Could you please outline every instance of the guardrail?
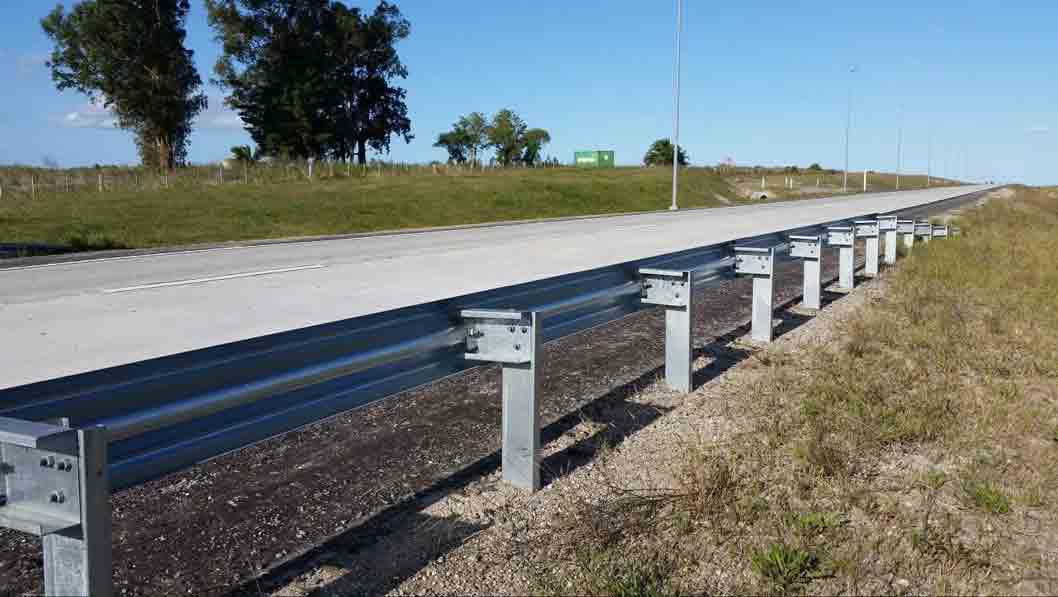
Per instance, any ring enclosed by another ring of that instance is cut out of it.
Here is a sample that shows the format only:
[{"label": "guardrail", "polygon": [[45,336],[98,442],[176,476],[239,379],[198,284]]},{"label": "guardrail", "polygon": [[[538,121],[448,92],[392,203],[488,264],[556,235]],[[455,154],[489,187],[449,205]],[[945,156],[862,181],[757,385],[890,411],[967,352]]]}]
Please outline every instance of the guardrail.
[{"label": "guardrail", "polygon": [[[110,506],[111,493],[485,363],[502,365],[502,475],[508,482],[531,491],[539,488],[538,354],[542,344],[660,305],[666,311],[665,378],[677,390],[691,391],[693,292],[740,276],[753,278],[752,338],[771,341],[775,262],[783,258],[804,262],[804,306],[819,309],[823,249],[838,248],[840,258],[839,287],[853,288],[856,239],[865,239],[867,276],[879,273],[879,236],[884,230],[887,263],[895,263],[897,236],[910,248],[916,240],[948,237],[948,228],[900,218],[918,208],[790,230],[663,255],[152,360],[0,391],[0,526],[43,536],[45,590],[48,595],[104,595],[112,593]],[[925,209],[939,209],[974,198],[979,192],[931,203]]]}]

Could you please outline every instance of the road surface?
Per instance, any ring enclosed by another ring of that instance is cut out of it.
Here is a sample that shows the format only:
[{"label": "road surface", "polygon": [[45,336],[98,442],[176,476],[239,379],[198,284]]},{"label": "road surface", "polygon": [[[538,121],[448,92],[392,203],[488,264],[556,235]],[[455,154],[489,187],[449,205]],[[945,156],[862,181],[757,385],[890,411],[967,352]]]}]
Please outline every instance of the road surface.
[{"label": "road surface", "polygon": [[712,209],[435,231],[332,240],[221,248],[79,261],[0,269],[0,319],[4,348],[0,353],[0,389],[61,377],[484,290],[770,232],[778,228],[807,226],[866,213],[903,209],[985,189],[981,187],[957,187]]}]

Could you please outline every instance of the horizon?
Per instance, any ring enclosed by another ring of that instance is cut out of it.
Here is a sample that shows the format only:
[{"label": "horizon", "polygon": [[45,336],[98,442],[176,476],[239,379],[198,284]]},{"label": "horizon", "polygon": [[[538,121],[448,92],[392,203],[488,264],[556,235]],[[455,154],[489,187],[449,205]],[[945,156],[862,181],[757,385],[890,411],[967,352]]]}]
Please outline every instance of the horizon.
[{"label": "horizon", "polygon": [[[1050,164],[1058,154],[1052,98],[1058,90],[1053,66],[1058,40],[1046,29],[1058,14],[1058,6],[1040,5],[1031,19],[983,2],[806,8],[779,4],[709,7],[686,1],[684,7],[681,144],[694,166],[715,165],[729,158],[738,164],[771,167],[817,163],[828,169],[843,169],[845,115],[850,66],[855,65],[849,171],[895,172],[899,106],[904,110],[903,174],[925,174],[929,131],[933,129],[933,176],[958,180],[998,180],[1040,184],[1058,183]],[[576,5],[517,2],[476,13],[421,0],[396,2],[412,25],[411,37],[398,47],[411,75],[404,81],[415,138],[410,145],[395,139],[390,153],[371,157],[406,163],[444,162],[446,153],[431,144],[462,114],[512,107],[531,125],[548,129],[554,141],[542,152],[568,164],[577,149],[614,149],[618,166],[638,166],[651,141],[672,136],[675,5],[670,2],[649,11],[629,0],[587,0]],[[0,102],[0,162],[38,167],[50,160],[64,167],[138,163],[131,133],[113,128],[112,116],[76,92],[56,92],[44,63],[51,48],[38,23],[51,5],[14,0],[0,29],[0,75],[9,91]],[[237,115],[222,105],[223,92],[209,82],[218,51],[201,2],[194,2],[187,23],[188,39],[211,106],[196,120],[189,157],[193,163],[213,163],[229,157],[230,147],[250,143]],[[376,1],[344,2],[371,9]]]}]

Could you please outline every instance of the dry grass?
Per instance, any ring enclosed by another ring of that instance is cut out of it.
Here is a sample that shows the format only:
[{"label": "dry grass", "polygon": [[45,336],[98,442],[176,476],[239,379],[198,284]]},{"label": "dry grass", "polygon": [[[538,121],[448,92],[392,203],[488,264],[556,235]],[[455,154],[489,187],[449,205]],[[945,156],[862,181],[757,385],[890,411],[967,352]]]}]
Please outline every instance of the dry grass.
[{"label": "dry grass", "polygon": [[1020,188],[1013,199],[993,202],[959,222],[963,236],[917,248],[889,278],[889,292],[842,326],[835,342],[794,351],[767,350],[755,359],[760,374],[731,407],[741,431],[728,443],[689,442],[674,475],[679,481],[673,489],[580,506],[566,523],[567,532],[549,538],[562,572],[544,588],[554,593],[641,595],[688,593],[812,594],[945,593],[1055,594],[1058,589],[1058,351],[1058,202],[1052,191]]}]

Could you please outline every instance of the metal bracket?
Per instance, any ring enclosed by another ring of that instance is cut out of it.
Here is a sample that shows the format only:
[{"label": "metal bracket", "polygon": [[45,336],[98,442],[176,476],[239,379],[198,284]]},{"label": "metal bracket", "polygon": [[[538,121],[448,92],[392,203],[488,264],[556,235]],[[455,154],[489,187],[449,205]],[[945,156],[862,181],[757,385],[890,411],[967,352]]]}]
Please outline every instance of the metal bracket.
[{"label": "metal bracket", "polygon": [[802,236],[790,235],[788,239],[790,246],[789,253],[790,257],[808,259],[820,259],[822,254],[822,238],[819,236]]},{"label": "metal bracket", "polygon": [[0,492],[4,497],[0,506],[0,526],[40,536],[75,528],[81,523],[79,462],[76,431],[62,427],[33,422],[0,418]]},{"label": "metal bracket", "polygon": [[642,288],[642,303],[676,308],[688,307],[691,290],[690,276],[688,272],[644,268],[639,270]]},{"label": "metal bracket", "polygon": [[878,238],[879,234],[879,223],[876,221],[867,221],[862,220],[854,222],[855,232],[855,238]]},{"label": "metal bracket", "polygon": [[879,216],[877,219],[878,228],[880,232],[896,231],[898,228],[898,220],[897,216]]},{"label": "metal bracket", "polygon": [[894,265],[897,260],[898,224],[898,220],[897,216],[879,216],[877,219],[879,231],[885,238],[884,262],[888,265]]},{"label": "metal bracket", "polygon": [[947,238],[949,235],[949,229],[947,225],[933,225],[932,227],[931,236],[934,238]]},{"label": "metal bracket", "polygon": [[930,238],[932,235],[932,224],[927,221],[916,221],[914,227],[914,236],[921,238]]},{"label": "metal bracket", "polygon": [[854,247],[854,232],[853,228],[845,226],[832,226],[827,228],[827,245],[833,247]]},{"label": "metal bracket", "polygon": [[515,311],[485,310],[472,310],[461,310],[461,315],[466,323],[466,352],[464,356],[467,360],[511,364],[524,364],[532,361],[534,332],[532,314]]},{"label": "metal bracket", "polygon": [[774,268],[774,249],[770,248],[746,247],[735,247],[735,261],[734,266],[736,275],[755,276],[772,276]]},{"label": "metal bracket", "polygon": [[915,224],[914,220],[898,220],[897,229],[898,233],[904,235],[913,235],[915,231]]}]

